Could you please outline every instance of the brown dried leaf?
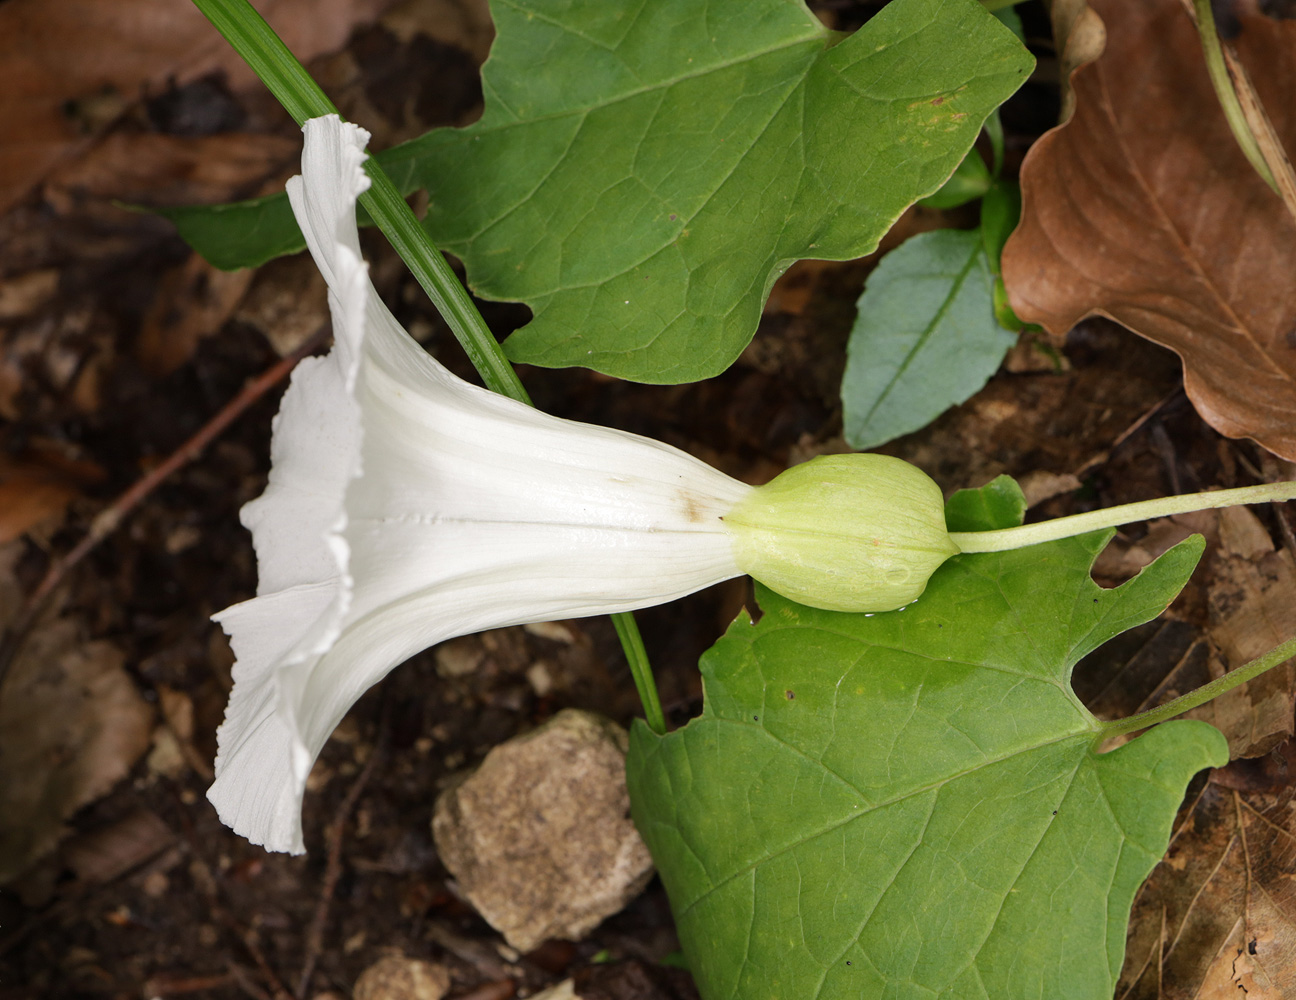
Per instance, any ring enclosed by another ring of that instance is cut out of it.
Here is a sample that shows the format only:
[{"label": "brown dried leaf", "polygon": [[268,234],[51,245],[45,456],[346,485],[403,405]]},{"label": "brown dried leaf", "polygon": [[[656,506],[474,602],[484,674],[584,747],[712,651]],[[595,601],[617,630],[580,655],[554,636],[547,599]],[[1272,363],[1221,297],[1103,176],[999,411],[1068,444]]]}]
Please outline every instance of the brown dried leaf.
[{"label": "brown dried leaf", "polygon": [[[1243,507],[1221,512],[1222,553],[1212,563],[1213,577],[1208,596],[1212,617],[1209,639],[1229,669],[1236,669],[1296,635],[1296,565],[1288,551],[1274,551],[1256,516]],[[1293,713],[1296,708],[1296,664],[1290,661],[1215,699],[1201,710],[1201,717],[1220,728],[1229,740],[1231,758],[1261,756],[1293,734]],[[1230,526],[1241,524],[1258,533],[1266,548],[1245,552],[1230,551]]]},{"label": "brown dried leaf", "polygon": [[53,297],[58,288],[59,274],[56,269],[41,269],[0,280],[0,319],[13,319],[27,315],[37,310]]},{"label": "brown dried leaf", "polygon": [[114,823],[70,839],[60,851],[62,864],[82,883],[102,884],[113,880],[155,856],[174,842],[174,834],[162,819],[149,809],[137,809]]},{"label": "brown dried leaf", "polygon": [[97,197],[160,206],[227,200],[247,194],[249,185],[255,185],[282,164],[292,169],[301,144],[293,138],[237,132],[205,136],[177,136],[121,131],[112,133],[85,154],[51,172],[44,191],[46,199],[66,214],[80,198]]},{"label": "brown dried leaf", "polygon": [[1067,121],[1074,112],[1075,96],[1070,84],[1070,76],[1077,68],[1099,57],[1106,45],[1106,31],[1104,23],[1087,0],[1050,0],[1047,4],[1060,67],[1063,98],[1060,120]]},{"label": "brown dried leaf", "polygon": [[0,883],[16,875],[56,844],[65,832],[64,821],[80,807],[100,797],[123,778],[148,747],[154,715],[123,668],[123,656],[117,648],[106,641],[83,642],[76,624],[61,619],[33,633],[12,665],[0,696]]},{"label": "brown dried leaf", "polygon": [[281,358],[300,348],[329,319],[327,287],[318,269],[306,255],[299,254],[272,261],[257,269],[249,292],[240,302],[234,315],[236,319],[258,329]]},{"label": "brown dried leaf", "polygon": [[170,270],[162,277],[155,297],[144,317],[136,344],[136,356],[145,370],[154,376],[165,376],[189,360],[201,339],[216,332],[232,314],[246,293],[254,274],[252,270],[220,271],[195,253],[183,264]]},{"label": "brown dried leaf", "polygon": [[[1175,351],[1184,362],[1186,391],[1203,417],[1220,432],[1233,437],[1250,436],[1283,457],[1296,457],[1296,298],[1290,294],[1291,275],[1296,272],[1296,222],[1249,166],[1232,137],[1206,75],[1196,33],[1179,0],[1097,0],[1092,4],[1106,24],[1108,40],[1102,56],[1074,74],[1077,113],[1034,145],[1022,168],[1023,218],[1002,256],[1005,278],[1017,315],[1061,334],[1087,315],[1102,314]],[[1281,137],[1296,150],[1296,23],[1249,18],[1236,44]]]},{"label": "brown dried leaf", "polygon": [[60,518],[70,502],[80,495],[82,488],[103,478],[103,470],[90,462],[74,460],[63,456],[54,450],[37,448],[15,457],[0,456],[0,544],[12,541],[45,521]]},{"label": "brown dried leaf", "polygon": [[[0,94],[0,133],[9,138],[0,148],[0,212],[7,209],[59,164],[74,156],[144,90],[159,90],[173,79],[181,84],[222,69],[236,87],[251,84],[255,77],[192,4],[136,0],[8,0],[0,6]],[[340,48],[356,24],[372,20],[391,0],[264,0],[256,4],[299,58],[306,59]]]},{"label": "brown dried leaf", "polygon": [[1250,1000],[1282,1000],[1296,995],[1296,886],[1290,873],[1296,861],[1296,837],[1293,832],[1296,809],[1288,789],[1280,800],[1271,795],[1246,795],[1209,783],[1182,820],[1165,859],[1153,872],[1134,903],[1125,963],[1116,993],[1119,1000],[1217,1000],[1246,997]]}]

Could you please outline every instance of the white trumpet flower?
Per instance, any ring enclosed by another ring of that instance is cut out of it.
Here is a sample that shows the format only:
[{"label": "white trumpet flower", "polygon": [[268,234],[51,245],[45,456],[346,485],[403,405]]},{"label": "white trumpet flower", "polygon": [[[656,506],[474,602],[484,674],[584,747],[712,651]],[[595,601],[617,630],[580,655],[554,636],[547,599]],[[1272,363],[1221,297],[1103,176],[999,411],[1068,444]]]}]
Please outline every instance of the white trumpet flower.
[{"label": "white trumpet flower", "polygon": [[259,573],[258,596],[214,616],[230,635],[237,662],[209,798],[227,826],[268,850],[303,852],[300,811],[308,771],[331,732],[361,694],[407,657],[445,639],[499,626],[630,610],[665,602],[742,573],[722,518],[752,489],[672,447],[636,435],[560,419],[459,380],[431,357],[403,330],[375,293],[359,250],[354,204],[369,182],[362,168],[367,132],[331,116],[307,122],[301,174],[287,184],[293,210],[329,289],[336,345],[326,357],[304,360],[297,368],[274,423],[271,477],[263,495],[243,508],[240,519],[253,533]]}]

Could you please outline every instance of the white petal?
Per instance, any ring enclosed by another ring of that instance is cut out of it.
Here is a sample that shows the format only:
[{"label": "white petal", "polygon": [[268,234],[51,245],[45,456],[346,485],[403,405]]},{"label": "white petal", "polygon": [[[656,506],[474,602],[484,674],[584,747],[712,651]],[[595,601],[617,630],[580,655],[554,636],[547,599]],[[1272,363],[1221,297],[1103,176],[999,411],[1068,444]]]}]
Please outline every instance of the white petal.
[{"label": "white petal", "polygon": [[354,216],[355,199],[369,184],[361,166],[367,133],[332,116],[307,122],[302,177],[289,182],[290,199],[312,254],[329,284],[336,345],[329,356],[299,365],[275,425],[272,471],[266,493],[243,510],[258,553],[259,596],[217,616],[234,639],[236,684],[218,740],[217,778],[208,794],[225,823],[271,850],[302,851],[300,805],[309,768],[338,721],[361,694],[407,656],[445,639],[491,627],[633,609],[663,602],[737,575],[732,543],[720,520],[750,489],[666,444],[621,432],[562,420],[468,384],[446,371],[409,337],[374,293],[361,258]]}]

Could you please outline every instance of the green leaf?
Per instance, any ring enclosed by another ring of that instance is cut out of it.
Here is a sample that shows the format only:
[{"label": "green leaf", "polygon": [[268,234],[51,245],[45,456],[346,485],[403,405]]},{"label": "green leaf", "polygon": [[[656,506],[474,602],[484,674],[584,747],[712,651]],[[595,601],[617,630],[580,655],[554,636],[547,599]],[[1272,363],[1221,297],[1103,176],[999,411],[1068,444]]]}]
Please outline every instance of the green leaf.
[{"label": "green leaf", "polygon": [[978,231],[941,230],[917,235],[884,257],[868,278],[847,347],[848,359],[842,385],[845,438],[853,448],[868,449],[924,426],[949,407],[967,399],[985,384],[1016,339],[996,323],[993,311],[993,279]]},{"label": "green leaf", "polygon": [[[1003,329],[1013,332],[1019,332],[1028,328],[1028,324],[1021,321],[1012,308],[1002,276],[996,276],[993,291],[993,311],[996,320]],[[1030,330],[1040,331],[1040,327],[1030,323]]]},{"label": "green leaf", "polygon": [[935,574],[922,598],[904,610],[868,616],[810,610],[759,588],[764,617],[755,625],[743,616],[702,660],[706,702],[702,716],[663,738],[635,724],[627,767],[633,814],[668,890],[682,943],[704,1000],[1110,1000],[1121,965],[1132,895],[1163,853],[1186,783],[1197,770],[1227,761],[1226,741],[1214,728],[1191,720],[1166,723],[1110,753],[1096,753],[1097,724],[1070,689],[1071,669],[1080,658],[1110,637],[1156,616],[1181,588],[1202,550],[1201,538],[1187,539],[1116,591],[1097,588],[1087,571],[1110,531],[1005,553],[955,557]]},{"label": "green leaf", "polygon": [[997,178],[988,188],[982,201],[980,227],[985,251],[992,273],[997,277],[1001,272],[1000,260],[1004,245],[1020,220],[1021,208],[1020,186],[1015,182]]},{"label": "green leaf", "polygon": [[1013,5],[1005,5],[993,10],[994,15],[1021,40],[1025,43],[1025,35],[1020,16]]},{"label": "green leaf", "polygon": [[[681,382],[713,376],[726,368],[750,340],[772,281],[796,258],[845,259],[869,253],[907,205],[942,185],[971,144],[986,116],[1020,85],[1032,61],[1018,41],[972,0],[896,0],[849,39],[828,33],[801,4],[763,0],[659,0],[652,4],[600,1],[553,11],[551,3],[496,4],[498,41],[483,76],[488,102],[482,121],[468,130],[430,134],[418,162],[425,179],[448,178],[432,196],[427,222],[440,243],[463,259],[474,287],[488,297],[524,300],[536,317],[505,344],[511,359],[549,366],[578,364],[646,382]],[[500,169],[523,152],[527,170]]]},{"label": "green leaf", "polygon": [[304,241],[285,194],[277,194],[256,199],[213,206],[182,206],[151,209],[173,222],[182,238],[214,266],[226,270],[259,266],[274,258],[304,249]]},{"label": "green leaf", "polygon": [[1020,221],[1022,201],[1020,187],[1016,182],[996,178],[985,194],[981,206],[981,231],[985,250],[994,278],[992,293],[992,309],[996,320],[1003,329],[1013,332],[1019,332],[1027,327],[1016,315],[1010,304],[1002,277],[1000,260],[1004,246]]},{"label": "green leaf", "polygon": [[1026,506],[1025,496],[1015,480],[1005,475],[1000,475],[983,487],[976,489],[963,489],[955,492],[945,504],[946,529],[951,532],[985,531],[1018,526],[1023,523]]},{"label": "green leaf", "polygon": [[[641,381],[681,383],[724,371],[751,339],[770,285],[797,258],[847,259],[869,253],[907,205],[939,188],[967,151],[987,115],[1024,81],[1033,61],[1018,40],[974,0],[895,0],[849,39],[825,30],[803,4],[786,0],[494,0],[497,38],[482,75],[486,106],[482,119],[466,130],[438,129],[381,158],[400,190],[428,187],[428,226],[438,245],[464,260],[472,288],[485,297],[527,302],[535,318],[505,344],[513,360],[550,366],[581,365]],[[286,244],[276,227],[250,223],[262,207],[242,207],[185,234],[200,251],[231,244],[227,233],[235,223],[260,235],[261,247],[248,246],[246,263]]]},{"label": "green leaf", "polygon": [[974,148],[969,150],[952,175],[937,192],[919,201],[922,206],[935,209],[948,209],[960,206],[984,195],[991,186],[992,180],[990,171],[979,153]]}]

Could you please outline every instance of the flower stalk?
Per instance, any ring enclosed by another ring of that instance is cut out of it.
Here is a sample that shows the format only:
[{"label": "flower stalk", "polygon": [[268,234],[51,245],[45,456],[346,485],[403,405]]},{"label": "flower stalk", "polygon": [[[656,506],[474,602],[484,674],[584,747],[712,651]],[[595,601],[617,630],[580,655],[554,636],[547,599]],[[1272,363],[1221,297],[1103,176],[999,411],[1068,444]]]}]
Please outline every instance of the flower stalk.
[{"label": "flower stalk", "polygon": [[1218,491],[1211,491],[1147,500],[1011,528],[976,532],[952,532],[949,536],[962,553],[980,553],[1004,551],[1074,536],[1082,533],[1144,520],[1201,510],[1257,503],[1286,501],[1296,498],[1296,482],[1282,482]]}]

